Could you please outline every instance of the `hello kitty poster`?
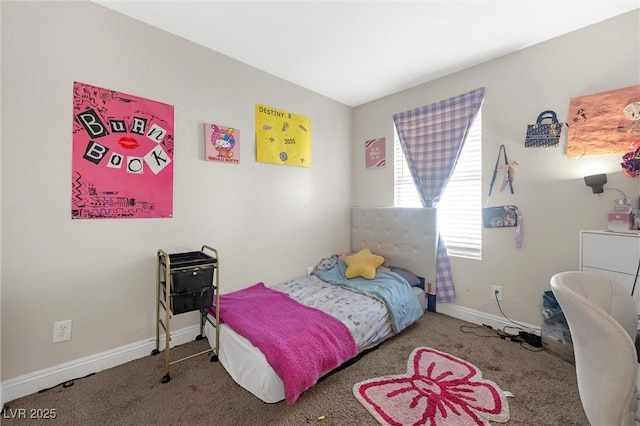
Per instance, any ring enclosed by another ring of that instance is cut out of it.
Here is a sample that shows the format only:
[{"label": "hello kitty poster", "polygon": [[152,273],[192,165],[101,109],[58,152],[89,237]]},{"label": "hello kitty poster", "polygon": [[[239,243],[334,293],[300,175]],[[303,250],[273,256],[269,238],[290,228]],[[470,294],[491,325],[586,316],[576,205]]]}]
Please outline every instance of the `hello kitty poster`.
[{"label": "hello kitty poster", "polygon": [[234,164],[239,164],[240,158],[239,129],[208,123],[204,123],[205,145],[205,160],[222,162]]}]

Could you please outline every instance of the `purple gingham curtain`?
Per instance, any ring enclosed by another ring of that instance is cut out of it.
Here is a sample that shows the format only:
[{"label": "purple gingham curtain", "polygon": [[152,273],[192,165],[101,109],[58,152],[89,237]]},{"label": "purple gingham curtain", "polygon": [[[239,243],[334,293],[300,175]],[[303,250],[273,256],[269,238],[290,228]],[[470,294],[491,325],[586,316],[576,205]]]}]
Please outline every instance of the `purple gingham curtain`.
[{"label": "purple gingham curtain", "polygon": [[[406,160],[424,207],[435,207],[453,172],[466,137],[483,100],[484,88],[480,88],[456,97],[394,115],[393,118]],[[442,239],[438,237],[437,262],[437,278],[436,293],[438,302],[449,302],[455,300],[455,293],[446,246]]]}]

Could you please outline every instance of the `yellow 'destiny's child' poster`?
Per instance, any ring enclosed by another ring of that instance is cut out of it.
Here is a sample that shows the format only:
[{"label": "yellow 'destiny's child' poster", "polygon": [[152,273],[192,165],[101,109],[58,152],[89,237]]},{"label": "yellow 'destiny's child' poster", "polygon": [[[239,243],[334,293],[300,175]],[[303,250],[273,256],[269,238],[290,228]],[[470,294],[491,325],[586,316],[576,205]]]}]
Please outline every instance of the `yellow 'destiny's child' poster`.
[{"label": "yellow 'destiny's child' poster", "polygon": [[311,120],[306,117],[256,103],[255,107],[256,129],[256,149],[258,162],[304,167],[311,168]]}]

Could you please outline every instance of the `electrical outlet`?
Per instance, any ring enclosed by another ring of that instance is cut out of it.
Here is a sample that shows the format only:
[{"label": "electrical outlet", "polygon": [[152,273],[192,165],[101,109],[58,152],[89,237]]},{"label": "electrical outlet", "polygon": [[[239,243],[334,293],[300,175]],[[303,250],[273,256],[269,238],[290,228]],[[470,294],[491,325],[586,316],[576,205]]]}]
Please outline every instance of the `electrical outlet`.
[{"label": "electrical outlet", "polygon": [[492,285],[491,290],[491,295],[492,299],[496,299],[499,301],[503,301],[503,288],[502,286]]},{"label": "electrical outlet", "polygon": [[314,267],[312,266],[307,266],[307,276],[310,276],[313,271]]},{"label": "electrical outlet", "polygon": [[70,340],[71,338],[72,324],[72,320],[67,320],[65,321],[55,322],[53,328],[53,343],[55,343]]}]

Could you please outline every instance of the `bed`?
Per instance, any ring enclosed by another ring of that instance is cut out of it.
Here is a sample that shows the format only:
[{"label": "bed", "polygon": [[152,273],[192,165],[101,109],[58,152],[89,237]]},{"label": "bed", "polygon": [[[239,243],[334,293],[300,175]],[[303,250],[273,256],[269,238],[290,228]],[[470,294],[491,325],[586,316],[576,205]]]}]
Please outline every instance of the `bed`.
[{"label": "bed", "polygon": [[[377,268],[373,281],[362,277],[345,278],[349,266],[342,257],[331,255],[320,260],[311,275],[294,279],[267,287],[260,283],[227,295],[221,295],[221,312],[227,300],[227,312],[221,316],[222,323],[219,327],[219,360],[230,375],[238,384],[266,403],[274,403],[286,400],[287,404],[293,404],[299,395],[315,383],[318,378],[402,331],[423,314],[426,306],[425,288],[430,286],[435,294],[437,232],[436,228],[436,210],[429,208],[366,208],[354,207],[352,213],[351,253],[369,252],[384,259],[383,268]],[[332,359],[304,371],[312,377],[298,379],[295,375],[286,376],[293,367],[279,364],[289,355],[286,348],[279,356],[278,342],[285,339],[294,339],[282,345],[309,345],[308,354],[328,350],[326,357]],[[319,336],[317,344],[305,337],[304,343],[294,341],[297,335],[304,336],[308,315],[308,327],[320,334],[326,327],[334,333],[348,331],[349,336],[341,335]],[[243,325],[266,324],[259,337],[249,335]],[[206,320],[205,333],[211,347],[215,347],[215,328]],[[241,320],[238,324],[231,321],[234,311]],[[305,309],[300,313],[288,313],[288,308]],[[386,295],[390,288],[402,295]],[[420,277],[420,283],[408,281]],[[265,342],[276,346],[262,347]],[[279,307],[269,311],[270,305]],[[325,316],[315,319],[316,314]]]}]

